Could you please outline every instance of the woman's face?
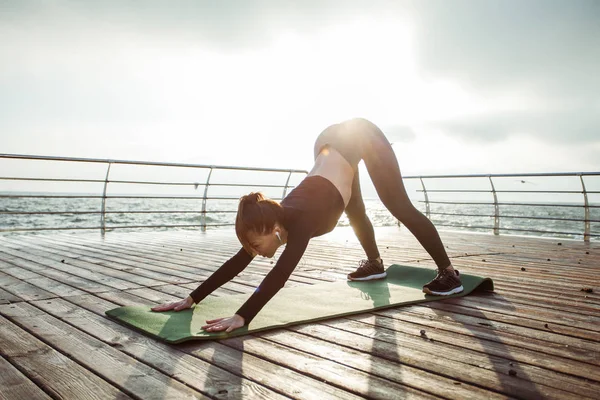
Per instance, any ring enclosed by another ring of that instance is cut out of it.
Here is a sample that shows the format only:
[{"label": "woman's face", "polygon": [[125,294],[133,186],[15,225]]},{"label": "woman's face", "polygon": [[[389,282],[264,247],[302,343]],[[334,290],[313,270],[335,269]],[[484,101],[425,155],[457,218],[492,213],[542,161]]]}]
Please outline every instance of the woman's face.
[{"label": "woman's face", "polygon": [[269,233],[259,234],[255,232],[249,232],[247,238],[250,245],[255,254],[268,258],[272,258],[281,243],[275,234],[275,229]]}]

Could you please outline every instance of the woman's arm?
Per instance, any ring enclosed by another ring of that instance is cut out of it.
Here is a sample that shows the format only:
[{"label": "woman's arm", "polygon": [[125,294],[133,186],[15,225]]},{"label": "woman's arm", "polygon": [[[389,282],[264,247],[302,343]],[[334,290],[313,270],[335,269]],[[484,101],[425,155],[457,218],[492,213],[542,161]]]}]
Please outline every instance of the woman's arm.
[{"label": "woman's arm", "polygon": [[248,299],[236,313],[244,319],[245,324],[249,324],[256,315],[266,304],[285,284],[302,257],[308,245],[310,239],[310,235],[294,235],[290,234],[286,247],[273,269],[269,272],[250,298]]},{"label": "woman's arm", "polygon": [[250,263],[254,257],[247,252],[243,247],[240,251],[226,262],[190,294],[190,296],[196,304],[198,303],[215,290],[232,279],[246,268]]},{"label": "woman's arm", "polygon": [[178,311],[189,308],[198,303],[219,287],[230,280],[246,268],[255,256],[249,254],[243,247],[238,253],[226,262],[187,297],[177,302],[172,302],[153,307],[151,311],[164,311],[173,310]]},{"label": "woman's arm", "polygon": [[228,333],[249,323],[264,306],[283,286],[297,265],[308,245],[311,235],[301,236],[288,236],[288,241],[285,249],[275,266],[267,275],[255,292],[233,316],[226,318],[220,318],[206,321],[207,324],[202,327],[205,331],[212,332],[225,331]]}]

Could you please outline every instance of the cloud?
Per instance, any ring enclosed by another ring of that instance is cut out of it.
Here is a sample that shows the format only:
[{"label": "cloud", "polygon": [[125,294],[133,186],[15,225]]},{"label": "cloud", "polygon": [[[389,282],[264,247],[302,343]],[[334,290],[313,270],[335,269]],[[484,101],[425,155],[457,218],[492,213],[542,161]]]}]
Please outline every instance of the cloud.
[{"label": "cloud", "polygon": [[183,43],[199,43],[217,48],[221,51],[234,51],[256,47],[261,47],[278,38],[282,31],[302,33],[318,31],[331,24],[360,15],[365,15],[376,12],[382,14],[389,11],[403,9],[393,0],[379,1],[369,5],[359,0],[304,0],[300,2],[288,0],[249,0],[211,1],[183,0],[175,2],[166,2],[161,0],[129,1],[124,0],[95,2],[59,1],[41,3],[24,0],[7,0],[0,11],[0,20],[5,24],[18,22],[19,26],[27,26],[32,29],[50,29],[57,35],[58,28],[63,32],[56,39],[77,41],[77,33],[91,27],[109,36],[113,33],[136,33],[142,36],[153,36],[159,46],[164,43],[163,37],[176,37]]},{"label": "cloud", "polygon": [[453,78],[479,91],[503,91],[509,88],[530,88],[541,95],[558,96],[571,100],[575,98],[597,99],[600,92],[600,34],[600,2],[593,0],[575,0],[571,1],[551,0],[505,1],[474,1],[456,0],[451,2],[433,0],[418,3],[415,16],[417,20],[418,62],[423,73],[429,76]]},{"label": "cloud", "polygon": [[456,82],[469,92],[479,95],[486,101],[506,95],[518,98],[520,93],[527,93],[532,100],[526,104],[516,104],[479,114],[438,122],[434,126],[452,137],[484,143],[500,142],[516,135],[524,135],[557,143],[591,143],[600,141],[600,59],[600,2],[593,0],[562,1],[558,0],[500,1],[431,0],[415,3],[417,62],[420,73],[427,79],[445,79]]},{"label": "cloud", "polygon": [[410,126],[395,125],[390,126],[383,126],[382,130],[389,141],[393,144],[398,142],[409,143],[414,141],[416,137],[414,130]]},{"label": "cloud", "polygon": [[483,143],[490,143],[503,141],[512,136],[522,135],[539,139],[545,142],[562,143],[600,143],[600,107],[587,104],[576,107],[562,107],[557,109],[531,110],[517,110],[473,116],[466,116],[459,119],[443,121],[430,125],[448,135],[467,141],[473,141]]},{"label": "cloud", "polygon": [[[416,72],[428,82],[447,82],[457,85],[486,105],[499,95],[521,92],[531,93],[537,104],[485,110],[477,115],[462,115],[450,120],[438,121],[431,126],[453,137],[483,143],[498,142],[520,134],[558,143],[569,141],[580,143],[597,142],[600,135],[600,16],[600,2],[592,0],[467,1],[463,0],[393,1],[296,1],[165,1],[37,2],[8,0],[0,7],[0,36],[11,38],[0,42],[0,53],[7,62],[0,63],[4,83],[0,80],[0,121],[23,120],[30,114],[46,120],[119,121],[176,118],[195,119],[226,107],[234,96],[205,99],[206,107],[182,107],[182,104],[199,104],[208,87],[217,86],[248,93],[252,85],[234,89],[231,82],[251,82],[257,78],[248,72],[248,65],[215,63],[215,54],[204,53],[205,45],[216,52],[243,55],[255,48],[265,48],[284,33],[314,33],[362,16],[378,21],[386,17],[399,20],[410,13],[414,19],[414,49],[417,60]],[[390,98],[408,85],[401,78],[407,75],[386,57],[365,56],[364,48],[380,48],[345,39],[349,50],[357,50],[357,60],[365,64],[353,78],[362,82],[361,88],[390,87]],[[454,91],[444,98],[437,88],[420,100],[412,98],[401,106],[387,104],[394,111],[389,126],[381,126],[392,142],[413,142],[417,134],[409,127],[410,104],[421,103],[446,110],[459,103]],[[321,59],[323,65],[312,61],[309,66],[326,75],[334,66],[336,77],[348,72],[333,62]],[[276,72],[293,70],[280,60],[274,59],[265,79],[273,80]],[[367,82],[370,76],[392,77],[400,82]],[[366,108],[368,90],[361,90],[357,110]],[[325,110],[323,119],[330,118],[339,98],[332,98],[331,105]],[[389,53],[401,39],[393,37],[381,50]],[[281,88],[299,78],[281,73]],[[282,92],[295,93],[311,86],[309,82]],[[341,84],[332,88],[348,90],[349,85]]]},{"label": "cloud", "polygon": [[378,19],[411,15],[416,23],[416,52],[422,72],[432,78],[449,77],[471,85],[478,90],[526,86],[557,89],[579,96],[581,92],[594,93],[600,83],[598,73],[600,58],[600,3],[595,0],[530,0],[525,2],[514,0],[476,0],[381,1],[366,2],[357,0],[253,1],[186,1],[170,2],[147,0],[142,3],[130,1],[77,2],[69,1],[45,3],[11,0],[0,9],[0,32],[7,34],[17,32],[20,46],[33,45],[40,41],[49,46],[85,46],[86,42],[97,45],[98,41],[87,40],[105,36],[108,48],[118,48],[123,42],[135,46],[141,38],[150,38],[158,49],[194,45],[211,46],[221,51],[238,51],[254,47],[264,47],[284,32],[313,33],[358,17]]}]

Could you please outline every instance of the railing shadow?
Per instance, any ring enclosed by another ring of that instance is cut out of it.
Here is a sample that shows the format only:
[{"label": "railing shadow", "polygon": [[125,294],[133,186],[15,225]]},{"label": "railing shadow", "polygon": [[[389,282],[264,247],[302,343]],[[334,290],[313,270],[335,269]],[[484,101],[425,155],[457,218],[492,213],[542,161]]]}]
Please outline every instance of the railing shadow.
[{"label": "railing shadow", "polygon": [[[243,340],[241,351],[229,351],[223,352],[224,346],[216,339],[193,340],[180,343],[168,343],[167,346],[181,353],[172,352],[173,358],[183,358],[191,355],[197,359],[199,363],[209,363],[198,368],[197,380],[203,380],[197,385],[191,385],[188,377],[183,379],[184,384],[191,386],[206,393],[210,397],[218,399],[230,399],[235,400],[243,398],[242,372]],[[192,332],[192,326],[193,313],[191,309],[177,312],[168,312],[168,320],[157,334],[161,338],[173,338],[181,335],[190,336]],[[182,373],[180,364],[170,359],[163,362],[155,361],[160,363],[159,369],[175,380],[182,381],[177,375]],[[152,398],[168,398],[168,386],[164,385],[164,392],[159,392],[155,389],[148,396]],[[130,375],[124,384],[124,388],[139,385],[138,376]],[[153,354],[143,354],[139,358],[143,360],[154,360]],[[189,359],[187,363],[191,363],[193,368],[194,361]],[[173,336],[176,331],[177,335]]]},{"label": "railing shadow", "polygon": [[[155,346],[151,346],[140,354],[136,352],[131,353],[127,352],[130,356],[147,364],[173,379],[180,380],[175,377],[178,373],[179,363],[173,362],[173,359],[168,359],[163,362],[157,361],[154,352],[156,351]],[[192,314],[188,312],[165,312],[170,314],[168,319],[161,330],[157,335],[160,337],[168,336],[177,326],[190,326]],[[169,397],[169,386],[165,384],[163,385],[153,385],[151,390],[147,394],[147,398],[153,398],[160,399]],[[139,388],[140,382],[140,375],[133,373],[127,375],[127,379],[122,383],[122,387],[126,389],[131,388]],[[184,354],[172,354],[174,358],[183,357]],[[166,349],[168,345],[159,344],[158,348]],[[134,328],[138,333],[148,335],[138,328]],[[143,340],[156,340],[154,339],[144,339],[136,345],[143,345]],[[127,336],[120,340],[127,341]],[[120,344],[118,340],[115,344]]]},{"label": "railing shadow", "polygon": [[[244,340],[238,340],[236,348],[229,347],[223,344],[218,340],[196,340],[174,345],[179,349],[208,362],[208,370],[203,374],[198,374],[198,379],[211,380],[215,381],[207,391],[212,398],[222,399],[241,400],[245,397],[244,382],[244,367],[243,363],[244,345]],[[225,373],[227,376],[226,381],[224,375]]]}]

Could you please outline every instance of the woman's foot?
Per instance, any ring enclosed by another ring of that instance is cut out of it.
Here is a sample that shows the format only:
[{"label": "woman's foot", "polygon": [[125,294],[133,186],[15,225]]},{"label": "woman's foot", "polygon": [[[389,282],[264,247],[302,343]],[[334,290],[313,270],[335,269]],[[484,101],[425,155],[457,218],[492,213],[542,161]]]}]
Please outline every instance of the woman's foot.
[{"label": "woman's foot", "polygon": [[455,270],[451,265],[443,270],[438,270],[436,277],[430,282],[423,286],[423,292],[430,295],[446,296],[462,292],[464,289],[460,277],[459,271]]},{"label": "woman's foot", "polygon": [[354,272],[348,274],[347,279],[353,281],[361,281],[381,279],[385,278],[387,274],[384,269],[382,260],[379,258],[375,260],[361,260],[358,269]]}]

